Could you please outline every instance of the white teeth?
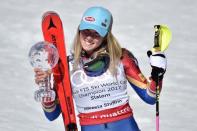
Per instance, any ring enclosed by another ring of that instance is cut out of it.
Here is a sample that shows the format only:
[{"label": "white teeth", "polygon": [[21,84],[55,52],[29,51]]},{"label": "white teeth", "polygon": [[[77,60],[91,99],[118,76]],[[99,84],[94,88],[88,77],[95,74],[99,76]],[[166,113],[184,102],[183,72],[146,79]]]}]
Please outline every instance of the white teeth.
[{"label": "white teeth", "polygon": [[86,42],[87,47],[88,46],[93,44],[95,43]]}]

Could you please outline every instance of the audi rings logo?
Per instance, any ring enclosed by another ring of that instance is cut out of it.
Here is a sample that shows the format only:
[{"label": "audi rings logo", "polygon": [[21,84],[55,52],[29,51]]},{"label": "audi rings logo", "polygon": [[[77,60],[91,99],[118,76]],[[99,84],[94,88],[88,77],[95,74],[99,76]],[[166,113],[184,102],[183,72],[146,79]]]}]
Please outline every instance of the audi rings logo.
[{"label": "audi rings logo", "polygon": [[[78,70],[74,72],[71,76],[71,82],[74,87],[79,87],[85,84],[89,84],[88,85],[92,83],[95,83],[105,81],[109,81],[113,79],[113,77],[109,71],[110,70],[108,70],[100,76],[94,77],[87,76],[83,70]],[[117,73],[117,77],[121,77],[120,78],[124,75],[122,72],[121,68],[118,68]]]}]

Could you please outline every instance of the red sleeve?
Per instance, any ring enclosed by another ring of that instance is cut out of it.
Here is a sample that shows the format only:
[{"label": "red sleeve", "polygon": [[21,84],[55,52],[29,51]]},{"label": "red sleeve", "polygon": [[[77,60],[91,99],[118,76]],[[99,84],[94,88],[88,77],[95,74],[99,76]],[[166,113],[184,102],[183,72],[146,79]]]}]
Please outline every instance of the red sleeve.
[{"label": "red sleeve", "polygon": [[[151,92],[150,94],[152,97],[155,93],[156,88],[155,83],[153,80],[148,81],[144,76],[140,70],[138,64],[137,60],[132,53],[127,50],[123,48],[122,57],[121,56],[121,61],[123,64],[124,70],[128,81],[137,87],[143,89],[147,89],[147,87],[150,92]],[[162,80],[160,83],[160,88],[161,86]]]},{"label": "red sleeve", "polygon": [[138,66],[138,64],[137,60],[133,55],[132,53],[125,49],[123,49],[123,51],[122,55],[121,60],[123,64],[126,76],[128,80],[128,81],[141,88],[146,88],[148,83],[147,80],[141,72]]}]

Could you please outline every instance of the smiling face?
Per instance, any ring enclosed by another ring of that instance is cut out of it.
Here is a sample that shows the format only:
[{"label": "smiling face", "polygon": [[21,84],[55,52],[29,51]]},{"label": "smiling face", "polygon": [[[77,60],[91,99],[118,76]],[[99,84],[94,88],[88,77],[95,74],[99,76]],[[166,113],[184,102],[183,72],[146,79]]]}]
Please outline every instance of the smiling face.
[{"label": "smiling face", "polygon": [[81,30],[80,33],[80,39],[81,45],[84,51],[86,51],[86,53],[91,54],[95,49],[101,45],[103,41],[103,37],[100,36],[96,31],[87,29],[85,30]]}]

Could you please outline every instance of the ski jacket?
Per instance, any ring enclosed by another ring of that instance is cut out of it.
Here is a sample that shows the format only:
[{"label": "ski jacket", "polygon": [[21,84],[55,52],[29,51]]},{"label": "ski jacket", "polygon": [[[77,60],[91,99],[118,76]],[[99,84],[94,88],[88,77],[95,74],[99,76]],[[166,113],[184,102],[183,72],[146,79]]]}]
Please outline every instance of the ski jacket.
[{"label": "ski jacket", "polygon": [[[139,68],[137,60],[132,54],[132,53],[125,49],[123,49],[122,57],[118,66],[117,67],[117,76],[115,77],[110,74],[109,70],[99,76],[93,77],[87,76],[83,70],[83,67],[79,65],[78,69],[73,71],[72,66],[73,62],[72,59],[69,63],[70,71],[70,76],[72,88],[73,96],[75,101],[76,107],[79,113],[78,117],[81,125],[88,125],[106,123],[124,119],[129,117],[133,115],[132,109],[129,104],[129,97],[127,93],[127,81],[140,97],[144,101],[149,104],[155,104],[155,97],[156,83],[152,80],[148,81],[141,72]],[[56,107],[51,110],[47,109],[44,110],[46,117],[50,120],[55,119],[61,111],[58,104],[56,104]],[[161,88],[162,84],[162,79],[159,83]]]}]

